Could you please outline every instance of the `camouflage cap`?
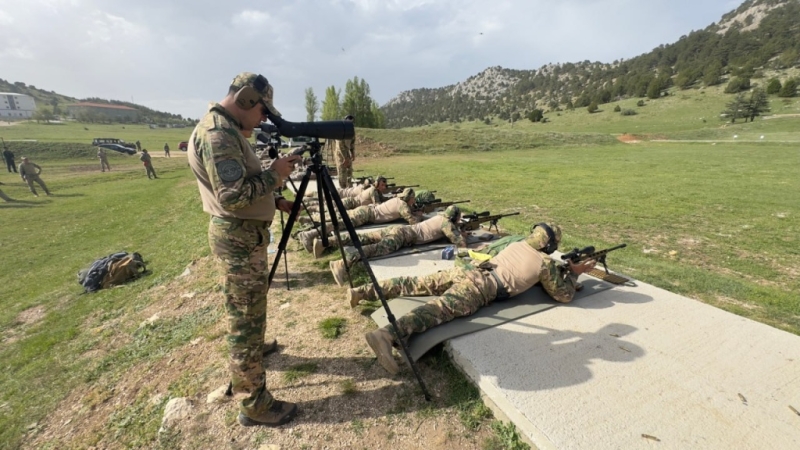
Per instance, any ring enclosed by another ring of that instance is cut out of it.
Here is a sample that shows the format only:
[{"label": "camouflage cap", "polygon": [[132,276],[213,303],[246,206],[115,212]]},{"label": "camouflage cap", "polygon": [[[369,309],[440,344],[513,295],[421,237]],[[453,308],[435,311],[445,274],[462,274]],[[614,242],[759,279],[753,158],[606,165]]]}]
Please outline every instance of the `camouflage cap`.
[{"label": "camouflage cap", "polygon": [[[254,87],[261,95],[262,102],[269,109],[271,113],[279,117],[281,116],[280,112],[274,107],[273,100],[274,89],[262,75],[249,72],[243,72],[236,76],[231,83],[232,88],[240,89],[246,86]],[[256,86],[256,81],[260,76],[266,82],[266,86],[260,91]]]},{"label": "camouflage cap", "polygon": [[[546,248],[549,241],[549,237],[545,228],[535,225],[539,224],[534,224],[531,234],[524,241],[533,248],[537,250],[542,250]],[[545,224],[550,227],[555,236],[556,244],[561,243],[562,231],[560,226],[552,222],[546,222]]]},{"label": "camouflage cap", "polygon": [[450,205],[452,206],[447,207],[443,213],[444,215],[449,221],[454,222],[456,219],[461,213],[461,211],[459,207],[455,205]]},{"label": "camouflage cap", "polygon": [[411,188],[405,188],[398,196],[401,200],[406,201],[407,201],[415,196],[415,191]]},{"label": "camouflage cap", "polygon": [[435,197],[433,193],[429,190],[421,190],[417,192],[416,193],[416,201],[419,202],[430,202],[435,199]]}]

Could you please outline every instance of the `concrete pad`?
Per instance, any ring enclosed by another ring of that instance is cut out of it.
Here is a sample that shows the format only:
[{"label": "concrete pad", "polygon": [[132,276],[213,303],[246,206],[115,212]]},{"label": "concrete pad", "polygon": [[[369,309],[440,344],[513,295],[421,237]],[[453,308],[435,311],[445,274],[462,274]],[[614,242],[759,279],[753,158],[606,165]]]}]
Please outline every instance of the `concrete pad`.
[{"label": "concrete pad", "polygon": [[447,346],[458,366],[473,379],[500,415],[512,420],[524,436],[540,449],[800,449],[800,417],[790,407],[800,410],[800,337],[640,282],[637,287],[619,287],[509,323],[451,340]]},{"label": "concrete pad", "polygon": [[380,280],[402,276],[424,276],[444,270],[448,270],[454,267],[454,261],[441,259],[441,249],[436,249],[425,252],[413,254],[409,254],[393,258],[388,258],[371,261],[369,263],[377,279]]}]

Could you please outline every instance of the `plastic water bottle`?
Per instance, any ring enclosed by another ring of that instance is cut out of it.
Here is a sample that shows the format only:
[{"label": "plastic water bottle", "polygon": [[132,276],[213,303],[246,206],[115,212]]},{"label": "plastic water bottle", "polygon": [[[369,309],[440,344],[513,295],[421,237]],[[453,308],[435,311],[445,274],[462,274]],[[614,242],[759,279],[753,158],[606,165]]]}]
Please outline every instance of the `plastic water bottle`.
[{"label": "plastic water bottle", "polygon": [[270,232],[270,242],[268,248],[268,254],[272,254],[276,253],[277,249],[274,247],[275,238],[274,240],[274,234]]}]

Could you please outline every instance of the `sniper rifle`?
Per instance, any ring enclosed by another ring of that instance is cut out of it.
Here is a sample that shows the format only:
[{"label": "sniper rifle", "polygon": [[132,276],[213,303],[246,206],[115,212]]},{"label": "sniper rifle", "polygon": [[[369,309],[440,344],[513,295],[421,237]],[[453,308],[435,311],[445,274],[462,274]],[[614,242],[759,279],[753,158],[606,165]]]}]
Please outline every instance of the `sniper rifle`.
[{"label": "sniper rifle", "polygon": [[414,211],[420,211],[425,214],[432,212],[440,208],[445,208],[455,204],[469,203],[470,200],[443,202],[442,203],[441,199],[434,199],[429,202],[421,202],[415,204]]},{"label": "sniper rifle", "polygon": [[519,215],[519,212],[505,214],[491,215],[489,211],[485,211],[480,213],[472,213],[467,215],[463,215],[459,224],[460,231],[473,231],[479,229],[482,223],[489,222],[490,224],[488,228],[490,231],[493,226],[497,232],[498,230],[497,224],[500,219],[509,216]]},{"label": "sniper rifle", "polygon": [[564,261],[570,261],[574,264],[579,264],[586,261],[593,260],[603,265],[606,274],[609,274],[606,262],[606,255],[612,251],[626,247],[625,243],[607,249],[596,251],[594,246],[588,246],[582,249],[575,248],[568,253],[562,255],[561,258]]}]

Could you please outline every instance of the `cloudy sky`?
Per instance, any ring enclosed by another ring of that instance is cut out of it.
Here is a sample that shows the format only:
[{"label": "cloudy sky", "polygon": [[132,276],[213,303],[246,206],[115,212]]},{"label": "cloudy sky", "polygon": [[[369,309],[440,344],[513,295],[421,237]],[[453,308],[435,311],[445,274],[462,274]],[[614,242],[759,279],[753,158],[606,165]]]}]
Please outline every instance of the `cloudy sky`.
[{"label": "cloudy sky", "polygon": [[257,1],[159,0],[0,0],[0,77],[79,98],[91,96],[129,101],[192,118],[200,118],[209,102],[221,99],[235,74],[242,71],[262,72],[275,87],[276,105],[288,120],[305,120],[304,90],[310,86],[321,100],[327,86],[343,87],[347,79],[357,76],[369,82],[373,98],[381,105],[404,90],[423,87],[435,88],[459,82],[491,66],[532,70],[550,62],[603,61],[633,57],[719,20],[721,15],[737,7],[740,1],[718,0],[281,0]]}]

